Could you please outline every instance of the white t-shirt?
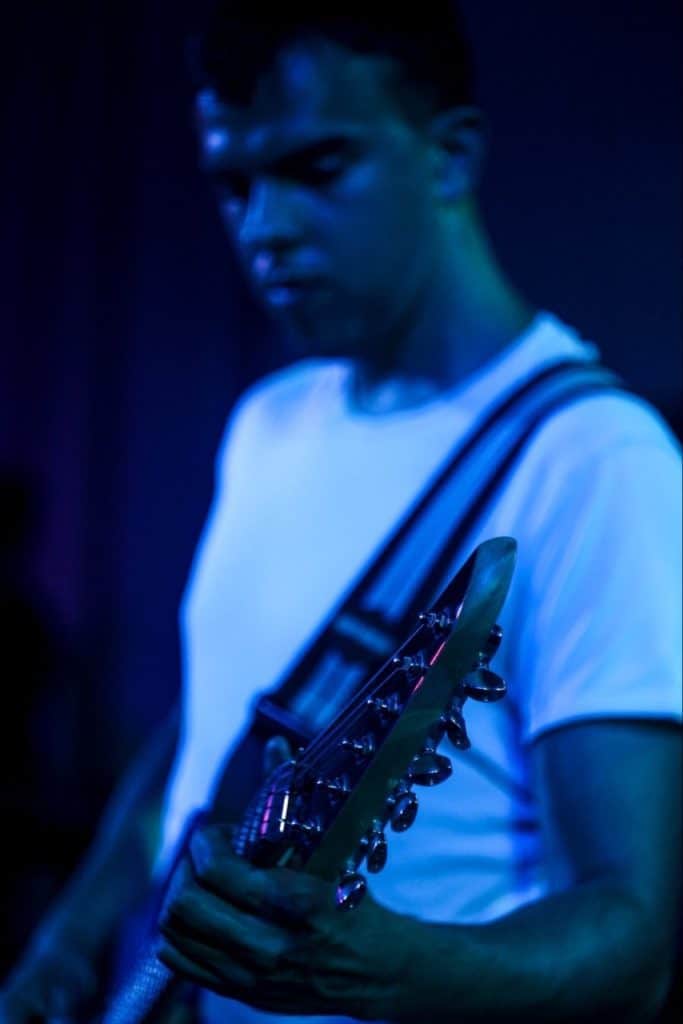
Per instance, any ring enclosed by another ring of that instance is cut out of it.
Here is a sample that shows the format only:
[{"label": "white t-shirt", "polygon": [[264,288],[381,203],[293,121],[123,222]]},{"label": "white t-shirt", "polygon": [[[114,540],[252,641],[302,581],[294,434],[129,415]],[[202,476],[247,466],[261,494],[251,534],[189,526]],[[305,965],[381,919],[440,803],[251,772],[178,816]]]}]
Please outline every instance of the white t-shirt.
[{"label": "white t-shirt", "polygon": [[[546,730],[579,719],[601,717],[681,719],[681,464],[678,446],[658,415],[639,399],[615,394],[586,397],[557,413],[539,430],[454,568],[485,538],[507,534],[518,541],[517,567],[501,619],[505,638],[493,666],[508,681],[508,696],[498,704],[465,706],[472,747],[468,752],[446,751],[454,762],[453,776],[443,785],[419,791],[420,811],[415,826],[403,835],[391,834],[387,867],[368,881],[375,897],[392,908],[435,921],[488,921],[546,893],[548,885],[529,770],[528,744]],[[273,687],[366,565],[448,455],[494,401],[545,364],[563,357],[594,358],[595,350],[553,316],[542,312],[515,344],[456,389],[408,410],[362,415],[349,406],[350,364],[308,359],[259,381],[236,406],[218,455],[215,497],[181,607],[185,726],[168,791],[159,873],[164,870],[187,815],[209,799],[225,754],[246,723],[255,695]],[[277,1018],[212,996],[204,1009],[209,1021],[273,1021]],[[444,534],[450,532],[459,512],[443,522]]]}]

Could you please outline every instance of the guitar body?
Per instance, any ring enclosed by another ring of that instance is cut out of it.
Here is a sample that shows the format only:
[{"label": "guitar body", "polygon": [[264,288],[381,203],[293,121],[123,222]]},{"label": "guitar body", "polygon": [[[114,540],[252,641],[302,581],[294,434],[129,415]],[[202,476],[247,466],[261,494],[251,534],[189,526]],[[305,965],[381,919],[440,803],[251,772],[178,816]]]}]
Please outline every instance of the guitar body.
[{"label": "guitar body", "polygon": [[[239,785],[223,794],[220,805],[207,811],[201,820],[237,822],[233,844],[235,853],[262,867],[281,865],[310,873],[330,883],[340,913],[351,913],[366,893],[365,872],[381,871],[387,858],[386,828],[401,832],[412,825],[419,805],[414,788],[444,783],[451,774],[451,761],[436,749],[445,736],[461,751],[469,746],[463,713],[466,699],[491,702],[503,697],[506,684],[487,667],[502,638],[496,622],[508,591],[514,569],[516,543],[504,536],[481,543],[390,659],[360,688],[334,721],[300,748],[296,756],[275,769],[264,783],[261,779],[262,744],[252,729],[236,747],[225,776],[239,779]],[[154,930],[129,976],[119,984],[101,1019],[101,1024],[179,1024],[191,1014],[192,990],[156,959]],[[289,730],[285,715],[278,728],[297,747],[296,729]],[[245,789],[254,793],[246,812],[243,805]]]}]

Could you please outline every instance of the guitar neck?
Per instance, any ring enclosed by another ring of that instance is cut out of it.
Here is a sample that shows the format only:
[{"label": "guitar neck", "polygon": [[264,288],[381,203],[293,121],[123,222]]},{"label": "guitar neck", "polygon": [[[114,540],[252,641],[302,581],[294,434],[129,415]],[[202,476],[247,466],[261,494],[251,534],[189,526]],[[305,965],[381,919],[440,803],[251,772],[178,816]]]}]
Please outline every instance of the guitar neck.
[{"label": "guitar neck", "polygon": [[[340,911],[353,910],[366,890],[366,880],[357,870],[364,861],[371,873],[382,869],[386,860],[385,826],[401,833],[412,824],[418,805],[412,786],[431,786],[447,780],[451,773],[451,761],[435,749],[446,734],[456,750],[469,748],[462,710],[466,698],[492,703],[505,695],[505,682],[487,668],[503,633],[494,623],[504,602],[514,567],[515,541],[497,537],[480,545],[384,666],[360,687],[337,718],[293,758],[272,772],[256,794],[232,840],[234,852],[262,868],[287,861],[288,867],[308,871],[337,885],[335,899]],[[166,1003],[178,998],[186,984],[156,958],[158,938],[153,935],[123,987],[115,994],[98,1024],[144,1024],[163,1011]],[[200,812],[187,830],[179,855],[186,849],[192,829],[208,816]]]},{"label": "guitar neck", "polygon": [[124,987],[114,995],[98,1024],[143,1024],[162,1011],[167,1002],[176,998],[183,983],[179,977],[162,964],[155,955],[156,943],[150,942],[149,947],[141,956],[134,969],[132,976],[128,978]]}]

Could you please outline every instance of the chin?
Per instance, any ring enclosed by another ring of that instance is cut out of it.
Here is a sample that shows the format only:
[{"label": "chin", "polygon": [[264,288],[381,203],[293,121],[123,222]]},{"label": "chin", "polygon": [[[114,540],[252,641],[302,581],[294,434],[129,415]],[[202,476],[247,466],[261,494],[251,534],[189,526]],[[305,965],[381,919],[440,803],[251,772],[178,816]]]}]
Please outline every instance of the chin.
[{"label": "chin", "polygon": [[302,328],[286,325],[284,332],[285,342],[287,349],[300,358],[311,357],[351,360],[361,358],[363,347],[360,339],[350,337],[348,331],[340,330],[338,324],[332,325],[328,324],[322,325],[317,325],[317,329],[313,327]]}]

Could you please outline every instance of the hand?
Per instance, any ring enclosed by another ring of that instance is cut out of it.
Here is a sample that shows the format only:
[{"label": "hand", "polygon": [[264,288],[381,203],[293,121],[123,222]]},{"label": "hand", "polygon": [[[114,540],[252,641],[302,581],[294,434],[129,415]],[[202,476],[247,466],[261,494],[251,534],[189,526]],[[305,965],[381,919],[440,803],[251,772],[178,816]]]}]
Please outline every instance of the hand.
[{"label": "hand", "polygon": [[344,1014],[363,1019],[393,1018],[400,1003],[398,987],[404,975],[408,930],[418,923],[383,908],[368,894],[355,910],[341,913],[334,904],[334,886],[304,873],[281,868],[258,869],[233,854],[227,830],[217,825],[198,830],[192,839],[189,858],[182,862],[173,877],[159,922],[163,939],[158,956],[168,967],[203,987],[271,1012],[314,1014]]},{"label": "hand", "polygon": [[10,976],[0,992],[0,1024],[27,1024],[39,1018],[59,1018],[64,1021],[75,1018],[96,993],[98,984],[95,969],[87,957],[74,950],[59,947],[55,946],[35,954],[20,964]]}]

